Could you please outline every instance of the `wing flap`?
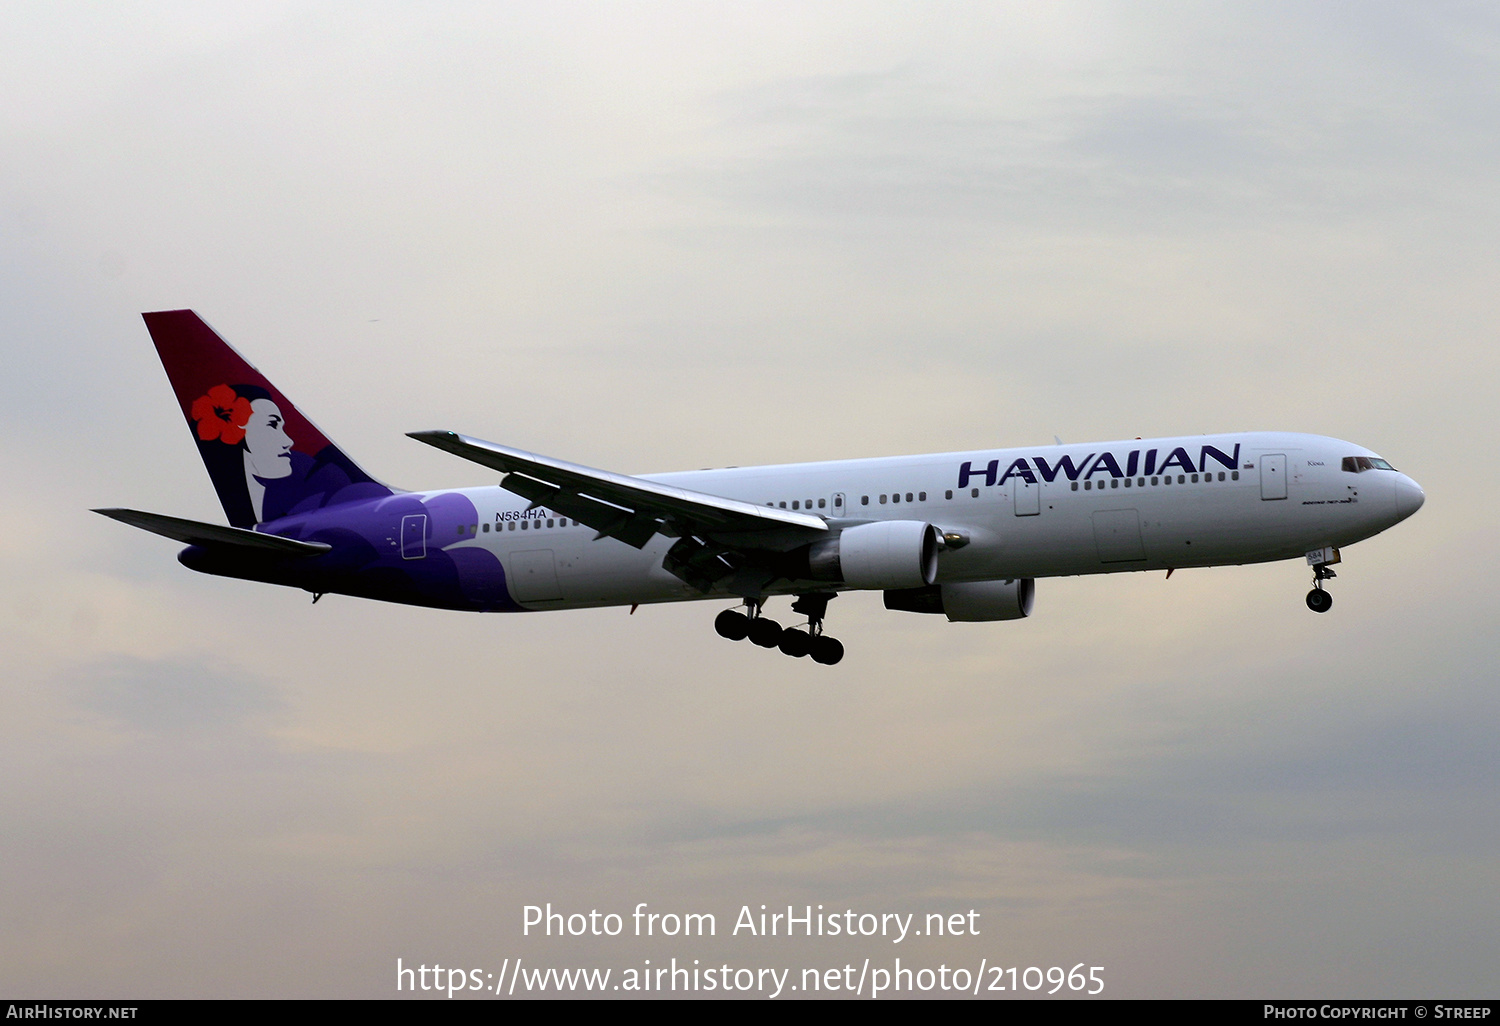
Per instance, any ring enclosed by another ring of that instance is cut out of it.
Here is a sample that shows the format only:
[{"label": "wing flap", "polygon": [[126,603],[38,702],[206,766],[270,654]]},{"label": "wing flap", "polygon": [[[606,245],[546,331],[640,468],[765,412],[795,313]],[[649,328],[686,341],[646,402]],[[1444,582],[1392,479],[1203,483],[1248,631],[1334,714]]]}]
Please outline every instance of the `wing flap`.
[{"label": "wing flap", "polygon": [[119,508],[103,508],[92,511],[134,527],[188,544],[241,549],[282,556],[314,556],[330,551],[333,546],[323,543],[301,541],[246,529],[205,523],[141,511]]},{"label": "wing flap", "polygon": [[524,475],[511,473],[502,480],[502,487],[531,501],[533,508],[543,506],[597,530],[599,538],[613,537],[642,549],[659,530],[671,533],[656,516],[643,516],[635,511],[576,492],[571,492]]}]

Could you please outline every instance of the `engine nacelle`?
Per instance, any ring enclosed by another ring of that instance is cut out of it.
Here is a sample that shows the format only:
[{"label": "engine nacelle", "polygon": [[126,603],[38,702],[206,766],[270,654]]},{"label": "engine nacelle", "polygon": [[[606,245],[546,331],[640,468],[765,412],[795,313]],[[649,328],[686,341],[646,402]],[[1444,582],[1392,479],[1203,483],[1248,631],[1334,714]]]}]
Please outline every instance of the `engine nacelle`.
[{"label": "engine nacelle", "polygon": [[1035,588],[1033,579],[1010,579],[935,585],[925,587],[885,591],[884,602],[887,609],[946,615],[950,621],[975,622],[1020,619],[1030,615],[1034,601]]},{"label": "engine nacelle", "polygon": [[938,552],[942,544],[937,529],[928,523],[913,521],[881,521],[844,529],[837,536],[813,544],[808,551],[808,563],[812,578],[820,580],[840,581],[858,589],[918,589],[931,585],[936,576]]}]

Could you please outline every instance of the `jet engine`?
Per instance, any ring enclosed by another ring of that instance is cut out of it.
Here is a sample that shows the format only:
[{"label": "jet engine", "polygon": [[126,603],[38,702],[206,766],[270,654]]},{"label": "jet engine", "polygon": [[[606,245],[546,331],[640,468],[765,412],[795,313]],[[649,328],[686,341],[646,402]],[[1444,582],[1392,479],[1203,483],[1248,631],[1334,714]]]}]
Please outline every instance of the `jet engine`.
[{"label": "jet engine", "polygon": [[887,609],[946,615],[950,621],[975,622],[1020,619],[1030,615],[1034,600],[1035,586],[1032,578],[946,584],[884,591],[884,603]]},{"label": "jet engine", "polygon": [[807,551],[809,572],[813,580],[840,581],[858,589],[919,589],[931,585],[936,576],[938,553],[943,544],[937,529],[929,523],[913,521],[881,521],[844,529],[836,536],[813,544]]}]

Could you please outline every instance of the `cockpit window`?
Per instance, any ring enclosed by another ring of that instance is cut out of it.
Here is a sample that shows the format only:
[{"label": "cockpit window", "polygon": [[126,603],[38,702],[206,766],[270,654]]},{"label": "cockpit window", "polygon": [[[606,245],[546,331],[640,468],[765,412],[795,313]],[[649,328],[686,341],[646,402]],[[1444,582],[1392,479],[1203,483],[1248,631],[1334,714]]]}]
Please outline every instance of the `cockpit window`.
[{"label": "cockpit window", "polygon": [[1394,471],[1395,469],[1390,463],[1378,457],[1351,456],[1342,458],[1342,471],[1347,472],[1358,473],[1370,470],[1385,470]]}]

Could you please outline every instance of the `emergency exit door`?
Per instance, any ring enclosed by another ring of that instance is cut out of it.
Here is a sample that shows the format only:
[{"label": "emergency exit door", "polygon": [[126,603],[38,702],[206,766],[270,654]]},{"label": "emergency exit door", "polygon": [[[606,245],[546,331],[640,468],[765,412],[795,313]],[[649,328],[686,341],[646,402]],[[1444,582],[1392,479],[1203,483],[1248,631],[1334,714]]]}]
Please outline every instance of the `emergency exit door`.
[{"label": "emergency exit door", "polygon": [[401,523],[401,539],[400,548],[403,559],[419,559],[426,557],[426,538],[427,516],[422,513],[403,516]]}]

